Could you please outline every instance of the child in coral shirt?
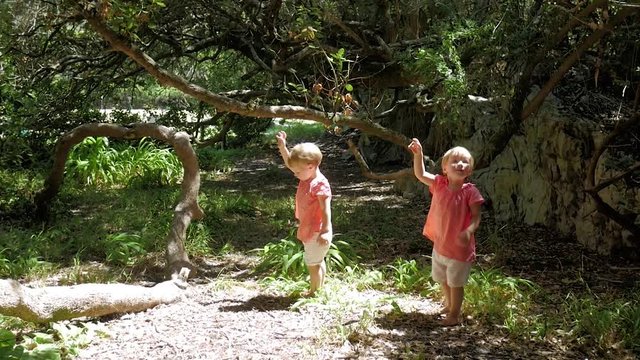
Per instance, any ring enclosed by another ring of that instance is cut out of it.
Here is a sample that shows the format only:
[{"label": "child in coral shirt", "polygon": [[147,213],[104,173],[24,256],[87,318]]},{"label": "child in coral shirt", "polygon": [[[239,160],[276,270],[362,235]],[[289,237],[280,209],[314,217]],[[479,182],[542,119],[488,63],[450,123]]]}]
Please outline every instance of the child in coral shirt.
[{"label": "child in coral shirt", "polygon": [[297,238],[304,244],[304,259],[310,275],[310,289],[307,296],[313,296],[318,289],[323,285],[326,272],[326,264],[324,259],[329,249],[332,239],[331,204],[331,190],[328,180],[319,170],[319,166],[322,160],[322,153],[316,145],[311,143],[303,143],[295,145],[290,152],[287,148],[285,131],[281,131],[276,135],[279,151],[285,164],[294,174],[300,180],[298,186],[295,198],[295,216],[299,223]]},{"label": "child in coral shirt", "polygon": [[423,151],[419,140],[414,138],[408,147],[413,154],[414,173],[418,180],[428,185],[432,196],[431,204],[422,234],[433,242],[432,267],[432,279],[441,284],[444,297],[444,311],[446,316],[441,323],[446,326],[455,325],[461,322],[461,309],[464,296],[464,286],[468,280],[472,263],[475,259],[475,239],[474,234],[480,223],[480,209],[484,199],[474,184],[464,182],[473,172],[474,159],[465,147],[455,147],[447,151],[442,158],[442,175],[435,175],[425,171],[423,159]]}]

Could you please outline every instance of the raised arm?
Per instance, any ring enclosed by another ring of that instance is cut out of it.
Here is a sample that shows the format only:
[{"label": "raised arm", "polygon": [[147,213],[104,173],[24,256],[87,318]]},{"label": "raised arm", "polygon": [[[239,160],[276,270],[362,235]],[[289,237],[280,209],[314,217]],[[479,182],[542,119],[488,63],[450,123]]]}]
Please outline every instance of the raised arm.
[{"label": "raised arm", "polygon": [[291,170],[291,168],[289,162],[290,156],[290,152],[287,147],[286,138],[287,137],[286,132],[282,131],[281,131],[276,134],[276,138],[279,151],[282,158],[284,162],[285,166]]},{"label": "raised arm", "polygon": [[435,180],[435,175],[425,171],[423,155],[423,150],[421,145],[418,139],[413,138],[411,142],[408,146],[409,150],[413,153],[413,167],[414,173],[416,177],[420,182],[424,183],[429,186],[433,184]]}]

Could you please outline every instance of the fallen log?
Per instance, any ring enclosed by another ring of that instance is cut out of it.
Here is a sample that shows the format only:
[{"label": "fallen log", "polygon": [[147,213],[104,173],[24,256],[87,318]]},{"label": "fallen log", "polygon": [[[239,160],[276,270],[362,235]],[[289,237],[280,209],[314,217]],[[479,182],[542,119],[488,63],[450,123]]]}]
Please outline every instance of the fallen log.
[{"label": "fallen log", "polygon": [[82,284],[71,286],[54,286],[38,288],[31,288],[21,285],[17,280],[0,280],[0,314],[19,318],[28,321],[38,323],[52,322],[83,317],[97,317],[117,313],[139,312],[163,304],[173,303],[181,299],[187,286],[186,280],[190,270],[183,267],[178,276],[151,287],[122,284]]}]

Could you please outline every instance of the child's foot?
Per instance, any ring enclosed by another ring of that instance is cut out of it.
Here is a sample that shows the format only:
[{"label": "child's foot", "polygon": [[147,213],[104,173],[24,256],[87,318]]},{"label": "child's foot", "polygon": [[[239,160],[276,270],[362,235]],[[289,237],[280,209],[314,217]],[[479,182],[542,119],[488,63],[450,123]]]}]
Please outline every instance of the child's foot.
[{"label": "child's foot", "polygon": [[302,298],[310,298],[315,297],[316,293],[311,291],[307,291],[300,294],[301,299]]},{"label": "child's foot", "polygon": [[461,318],[458,316],[453,316],[447,315],[444,319],[440,321],[440,325],[445,326],[453,326],[457,325],[461,323]]}]

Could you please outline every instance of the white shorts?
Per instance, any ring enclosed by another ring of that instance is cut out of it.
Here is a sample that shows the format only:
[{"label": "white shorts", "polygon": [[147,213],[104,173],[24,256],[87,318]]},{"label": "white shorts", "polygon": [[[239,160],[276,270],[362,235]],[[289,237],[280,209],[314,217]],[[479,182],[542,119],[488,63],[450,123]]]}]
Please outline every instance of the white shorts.
[{"label": "white shorts", "polygon": [[303,243],[304,249],[304,260],[306,265],[318,265],[322,263],[324,259],[330,248],[331,242],[329,242],[325,245],[320,245],[319,241],[319,233],[314,233],[313,240]]},{"label": "white shorts", "polygon": [[446,284],[450,287],[464,287],[469,278],[472,263],[460,261],[443,256],[437,253],[434,248],[432,255],[432,276],[433,280],[441,284]]}]

